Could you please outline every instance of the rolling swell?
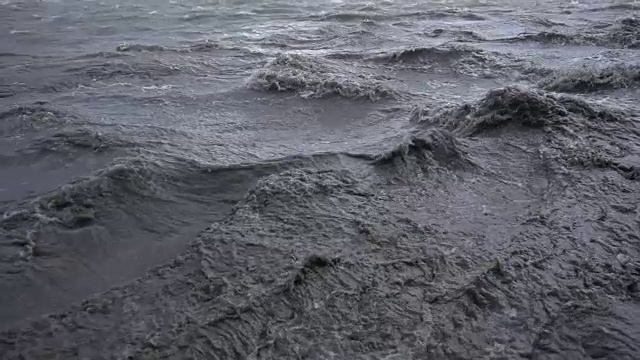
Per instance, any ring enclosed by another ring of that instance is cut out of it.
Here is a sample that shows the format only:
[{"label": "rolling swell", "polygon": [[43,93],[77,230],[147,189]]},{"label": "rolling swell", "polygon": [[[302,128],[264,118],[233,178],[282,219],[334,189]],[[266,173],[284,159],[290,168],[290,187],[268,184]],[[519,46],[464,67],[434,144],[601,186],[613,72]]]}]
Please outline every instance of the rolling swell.
[{"label": "rolling swell", "polygon": [[297,93],[304,98],[320,98],[328,96],[338,96],[351,99],[362,99],[372,101],[377,101],[387,98],[392,98],[397,96],[396,92],[378,81],[370,80],[370,76],[346,71],[341,67],[328,60],[293,54],[281,55],[253,74],[248,80],[248,86],[252,89],[258,91],[293,92]]}]

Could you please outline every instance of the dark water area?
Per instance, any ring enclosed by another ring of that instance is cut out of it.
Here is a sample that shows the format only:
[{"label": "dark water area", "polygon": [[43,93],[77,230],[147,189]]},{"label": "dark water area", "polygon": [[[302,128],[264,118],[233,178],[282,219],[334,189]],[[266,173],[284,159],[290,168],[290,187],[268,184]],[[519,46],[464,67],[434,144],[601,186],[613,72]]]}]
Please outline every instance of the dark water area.
[{"label": "dark water area", "polygon": [[640,4],[636,1],[528,1],[512,0],[372,1],[180,0],[160,1],[0,0],[0,359],[639,359],[640,351]]}]

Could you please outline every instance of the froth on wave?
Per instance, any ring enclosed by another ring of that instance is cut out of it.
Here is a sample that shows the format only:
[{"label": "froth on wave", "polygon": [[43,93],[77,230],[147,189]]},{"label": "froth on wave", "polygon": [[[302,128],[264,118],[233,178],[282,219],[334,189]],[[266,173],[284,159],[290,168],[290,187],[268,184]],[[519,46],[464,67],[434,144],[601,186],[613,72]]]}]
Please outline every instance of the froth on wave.
[{"label": "froth on wave", "polygon": [[[211,299],[218,299],[210,319],[201,324],[185,327],[179,338],[193,337],[192,351],[214,357],[235,354],[239,357],[248,357],[258,348],[261,356],[272,358],[309,354],[307,348],[314,348],[313,353],[321,357],[338,352],[345,356],[360,353],[390,354],[396,351],[389,342],[381,342],[372,350],[360,348],[362,340],[374,338],[382,340],[385,336],[378,330],[369,330],[366,324],[372,320],[385,324],[385,333],[392,333],[402,328],[414,329],[420,327],[421,315],[406,318],[393,311],[379,311],[378,300],[386,296],[377,287],[393,286],[393,275],[410,271],[414,263],[405,256],[417,250],[413,245],[415,241],[428,235],[428,230],[415,223],[394,216],[368,183],[353,172],[347,170],[317,171],[309,168],[278,173],[260,181],[236,207],[235,213],[223,222],[214,224],[199,237],[198,246],[202,268],[211,286]],[[409,305],[406,297],[400,295],[386,299],[384,307],[405,313],[421,314],[420,307]],[[267,335],[275,340],[259,345],[263,326],[276,318],[281,320],[277,334]],[[347,328],[360,330],[342,338],[338,347],[330,341],[332,332],[351,333]],[[176,350],[172,345],[148,353],[174,354]],[[210,336],[223,340],[214,347],[206,339]],[[419,343],[423,339],[419,334],[415,341]],[[308,330],[296,332],[299,326]],[[395,251],[385,251],[393,246]],[[233,313],[243,314],[236,318]]]},{"label": "froth on wave", "polygon": [[370,75],[354,70],[349,70],[344,64],[338,64],[326,59],[295,54],[284,54],[279,56],[257,71],[248,80],[248,86],[252,89],[258,91],[293,92],[297,93],[304,98],[321,98],[329,96],[338,96],[351,99],[362,99],[372,101],[378,101],[382,99],[396,97],[397,93],[382,82],[374,80]]},{"label": "froth on wave", "polygon": [[615,65],[602,68],[584,66],[576,69],[557,71],[552,75],[541,81],[540,86],[547,90],[572,93],[583,93],[632,87],[640,85],[640,66],[635,65],[617,64]]},{"label": "froth on wave", "polygon": [[569,125],[584,126],[583,122],[570,118],[571,114],[586,116],[589,121],[596,121],[600,120],[604,122],[623,121],[625,115],[612,109],[603,108],[575,98],[559,96],[540,91],[527,90],[515,87],[506,87],[492,90],[487,93],[484,98],[475,103],[468,103],[458,106],[441,108],[425,113],[416,111],[413,118],[414,122],[426,122],[439,125],[462,136],[472,136],[480,134],[486,131],[510,125],[516,125],[540,129],[546,126],[559,125]]},{"label": "froth on wave", "polygon": [[629,177],[634,177],[637,165],[629,164],[637,155],[626,144],[630,136],[635,138],[638,133],[631,120],[634,115],[623,109],[616,109],[588,102],[574,97],[560,96],[545,92],[528,90],[512,87],[490,90],[484,98],[475,103],[468,103],[458,106],[452,106],[425,112],[416,110],[412,121],[430,126],[440,126],[460,136],[494,136],[508,132],[530,130],[539,130],[550,139],[544,155],[571,166],[606,168],[617,170]]},{"label": "froth on wave", "polygon": [[0,113],[0,136],[9,138],[44,129],[50,129],[57,128],[65,124],[77,121],[77,117],[71,113],[41,105],[22,105],[11,108]]},{"label": "froth on wave", "polygon": [[387,178],[411,182],[416,181],[425,181],[425,177],[427,177],[443,168],[450,169],[466,169],[472,166],[460,144],[453,134],[444,129],[432,129],[412,131],[396,142],[387,150],[375,155],[372,162]]},{"label": "froth on wave", "polygon": [[371,61],[382,62],[392,65],[404,67],[416,71],[429,71],[435,69],[443,69],[457,73],[472,76],[490,77],[511,75],[515,69],[526,73],[532,71],[533,65],[528,61],[505,54],[483,50],[464,45],[443,45],[432,47],[422,47],[402,49],[374,56]]}]

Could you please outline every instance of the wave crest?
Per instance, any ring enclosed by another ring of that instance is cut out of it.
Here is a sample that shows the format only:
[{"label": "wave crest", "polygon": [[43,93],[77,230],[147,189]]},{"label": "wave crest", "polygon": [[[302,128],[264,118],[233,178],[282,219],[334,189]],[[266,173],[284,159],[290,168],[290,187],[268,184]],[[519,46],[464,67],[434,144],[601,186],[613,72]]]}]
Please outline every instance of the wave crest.
[{"label": "wave crest", "polygon": [[524,90],[513,87],[507,87],[491,90],[482,100],[474,104],[464,104],[460,106],[451,108],[440,108],[426,114],[417,114],[414,120],[418,122],[426,121],[434,123],[463,136],[472,136],[489,129],[511,124],[523,125],[529,127],[540,128],[545,126],[547,118],[566,115],[567,111],[557,103],[555,99],[547,94]]},{"label": "wave crest", "polygon": [[288,54],[279,56],[264,67],[255,72],[248,80],[248,86],[252,89],[258,91],[295,92],[304,98],[321,98],[332,95],[353,99],[363,99],[371,101],[378,101],[385,98],[392,98],[396,96],[396,92],[386,86],[381,82],[371,80],[369,76],[360,73],[350,72],[343,67],[326,60],[294,54]]},{"label": "wave crest", "polygon": [[423,47],[403,49],[374,57],[372,61],[380,61],[399,66],[407,67],[415,71],[422,71],[437,67],[447,68],[456,73],[473,76],[493,77],[499,75],[510,75],[514,69],[527,73],[533,71],[533,66],[531,62],[508,55],[474,48],[470,46],[447,45],[434,47]]},{"label": "wave crest", "polygon": [[75,121],[76,117],[69,113],[59,110],[40,105],[21,105],[2,112],[0,112],[0,136],[7,137],[23,135],[26,132],[36,131],[40,129],[53,128]]},{"label": "wave crest", "polygon": [[430,158],[441,164],[449,165],[462,160],[463,154],[456,139],[451,133],[438,129],[430,129],[425,132],[416,132],[408,134],[398,143],[388,150],[375,156],[375,164],[385,164],[392,163],[398,160],[405,162],[410,157],[425,158],[425,153],[428,153]]},{"label": "wave crest", "polygon": [[618,20],[605,37],[610,42],[621,46],[625,48],[636,49],[640,49],[640,19],[634,18],[625,18]]},{"label": "wave crest", "polygon": [[413,121],[428,126],[440,126],[461,136],[496,135],[492,130],[517,131],[524,128],[541,130],[538,134],[545,134],[547,141],[542,151],[547,157],[571,166],[609,168],[619,171],[626,177],[635,178],[636,166],[624,159],[632,154],[625,142],[638,131],[633,128],[632,115],[625,111],[591,103],[577,98],[536,91],[509,87],[491,90],[484,98],[477,102],[442,108],[431,111],[415,111]]},{"label": "wave crest", "polygon": [[570,34],[555,32],[524,33],[512,38],[505,39],[501,39],[501,41],[519,42],[523,41],[545,43],[564,45],[594,45],[608,47],[614,47],[635,49],[640,47],[640,20],[633,18],[623,18],[612,24],[605,25],[609,30],[605,32],[596,32],[584,34]]},{"label": "wave crest", "polygon": [[150,45],[131,43],[124,43],[126,44],[121,44],[116,47],[116,52],[160,52],[169,50],[167,47],[159,45]]},{"label": "wave crest", "polygon": [[575,93],[582,93],[631,87],[640,85],[640,66],[634,65],[619,64],[603,68],[589,67],[583,67],[567,71],[557,72],[553,75],[543,80],[540,84],[544,89],[553,91]]}]

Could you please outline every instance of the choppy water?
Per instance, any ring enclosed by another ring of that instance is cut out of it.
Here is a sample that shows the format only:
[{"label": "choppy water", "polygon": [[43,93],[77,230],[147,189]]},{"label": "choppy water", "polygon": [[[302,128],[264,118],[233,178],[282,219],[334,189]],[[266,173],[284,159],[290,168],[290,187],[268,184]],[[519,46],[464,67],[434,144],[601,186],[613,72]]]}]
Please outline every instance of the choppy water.
[{"label": "choppy water", "polygon": [[0,209],[0,358],[12,358],[393,359],[636,359],[640,357],[640,219],[637,206],[640,201],[640,4],[633,1],[276,1],[4,1],[0,2]]}]

